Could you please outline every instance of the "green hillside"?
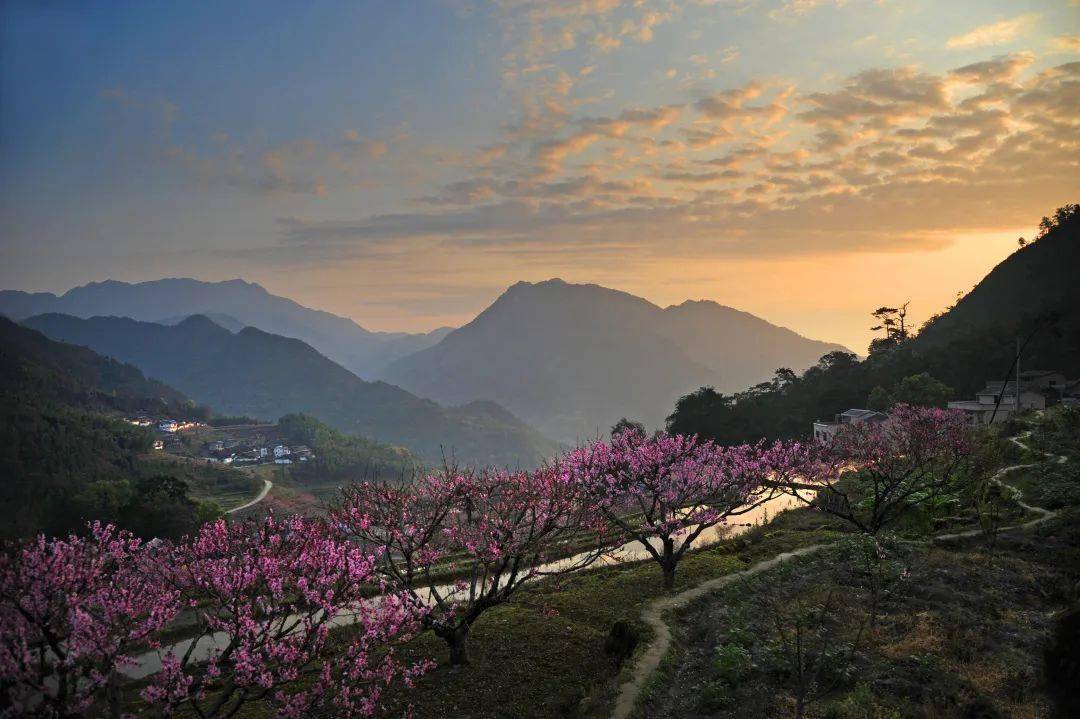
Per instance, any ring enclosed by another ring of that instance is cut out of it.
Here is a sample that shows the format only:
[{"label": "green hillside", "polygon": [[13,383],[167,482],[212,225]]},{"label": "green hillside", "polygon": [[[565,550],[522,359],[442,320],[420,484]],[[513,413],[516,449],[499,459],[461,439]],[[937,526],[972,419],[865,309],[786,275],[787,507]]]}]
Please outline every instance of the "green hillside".
[{"label": "green hillside", "polygon": [[144,412],[154,414],[170,414],[182,418],[205,418],[210,410],[190,402],[183,394],[163,383],[148,379],[135,367],[100,355],[87,348],[54,341],[42,334],[0,316],[0,394],[24,394],[42,401],[53,401],[79,408],[103,411]]},{"label": "green hillside", "polygon": [[393,477],[405,474],[419,464],[406,449],[379,443],[363,437],[345,434],[309,415],[301,414],[290,414],[279,419],[278,426],[282,436],[291,444],[305,445],[313,450],[314,458],[306,462],[294,464],[290,474],[302,483],[351,482],[367,477]]},{"label": "green hillside", "polygon": [[208,413],[165,384],[145,378],[138,369],[98,355],[88,349],[53,341],[37,332],[0,318],[0,538],[24,537],[40,532],[59,534],[81,529],[91,519],[110,521],[144,536],[178,537],[220,510],[189,498],[190,483],[207,481],[250,490],[250,480],[238,471],[221,468],[199,468],[177,473],[149,456],[153,437],[149,431],[124,422],[121,414],[138,411],[199,418]]}]

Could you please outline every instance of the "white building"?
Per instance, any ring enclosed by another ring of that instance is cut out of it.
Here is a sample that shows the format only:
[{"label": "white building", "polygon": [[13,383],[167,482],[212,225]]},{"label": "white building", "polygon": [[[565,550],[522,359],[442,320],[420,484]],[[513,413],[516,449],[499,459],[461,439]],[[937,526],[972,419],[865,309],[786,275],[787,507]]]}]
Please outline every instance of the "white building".
[{"label": "white building", "polygon": [[273,455],[275,460],[287,457],[292,454],[290,447],[283,445],[276,445],[273,450]]},{"label": "white building", "polygon": [[858,424],[864,422],[880,422],[887,419],[887,415],[873,410],[852,408],[836,415],[833,421],[815,421],[813,425],[814,439],[827,443],[833,439],[843,426]]},{"label": "white building", "polygon": [[[1016,381],[993,381],[977,393],[975,401],[965,400],[949,401],[948,408],[965,412],[975,427],[1004,421],[1017,412],[1046,409],[1046,398],[1043,393],[1028,385],[1024,380],[1021,383],[1018,397]],[[1034,373],[1042,376],[1043,389],[1057,386],[1050,381],[1056,382],[1057,373],[1040,373]],[[1064,378],[1062,377],[1060,386],[1064,387]]]},{"label": "white building", "polygon": [[159,430],[163,432],[170,433],[177,433],[178,424],[176,420],[171,419],[167,419],[163,420],[159,423]]}]

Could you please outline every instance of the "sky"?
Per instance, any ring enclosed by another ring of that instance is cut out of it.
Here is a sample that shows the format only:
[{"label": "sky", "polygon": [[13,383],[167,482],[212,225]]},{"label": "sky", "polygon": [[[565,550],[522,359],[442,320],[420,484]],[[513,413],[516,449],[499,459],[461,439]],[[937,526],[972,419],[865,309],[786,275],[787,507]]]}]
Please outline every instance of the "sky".
[{"label": "sky", "polygon": [[107,277],[132,282],[180,275],[215,281],[241,277],[307,305],[344,315],[371,329],[419,331],[467,322],[514,282],[559,278],[620,288],[663,305],[710,298],[804,333],[865,352],[874,307],[908,301],[916,322],[942,310],[1015,249],[1056,206],[1080,200],[1080,15],[1078,0],[587,0],[219,2],[6,0],[0,14],[0,288],[58,292]]}]

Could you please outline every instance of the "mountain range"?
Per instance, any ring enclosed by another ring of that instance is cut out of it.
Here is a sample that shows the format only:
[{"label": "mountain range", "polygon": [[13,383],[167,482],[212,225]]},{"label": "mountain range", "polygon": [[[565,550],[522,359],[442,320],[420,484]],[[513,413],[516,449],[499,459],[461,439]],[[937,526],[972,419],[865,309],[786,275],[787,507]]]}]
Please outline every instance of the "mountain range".
[{"label": "mountain range", "polygon": [[742,389],[769,377],[778,366],[802,370],[841,346],[809,339],[747,313],[709,301],[691,301],[663,308],[631,294],[594,285],[571,284],[555,278],[541,283],[516,283],[470,323],[449,333],[440,343],[392,362],[382,375],[389,381],[446,404],[478,399],[493,400],[554,438],[570,443],[602,433],[623,416],[659,427],[678,396],[707,384],[728,390]]},{"label": "mountain range", "polygon": [[174,326],[119,317],[82,318],[52,313],[28,318],[22,324],[59,341],[85,346],[100,354],[126,362],[220,412],[269,419],[292,413],[307,413],[345,432],[408,448],[429,462],[440,462],[443,452],[469,464],[533,465],[557,451],[559,446],[502,408],[489,402],[472,402],[459,407],[445,407],[384,382],[366,382],[300,340],[276,335],[248,326],[235,334],[201,315],[192,315]]},{"label": "mountain range", "polygon": [[270,333],[300,339],[359,376],[373,379],[388,362],[436,343],[450,331],[448,327],[420,334],[369,331],[349,319],[323,311],[307,308],[290,299],[274,295],[259,285],[238,279],[219,282],[206,282],[185,278],[169,278],[133,284],[109,280],[76,287],[59,296],[49,293],[30,293],[8,290],[0,291],[0,313],[18,321],[37,314],[58,313],[79,317],[116,316],[151,322],[175,323],[192,314],[207,315],[232,331],[252,326]]},{"label": "mountain range", "polygon": [[[677,397],[704,385],[734,392],[768,378],[777,366],[801,371],[826,353],[844,348],[804,337],[748,313],[707,301],[691,301],[663,308],[631,294],[594,285],[571,284],[558,279],[513,285],[472,321],[459,329],[442,328],[426,334],[370,332],[348,319],[305,307],[242,280],[210,283],[189,279],[167,279],[133,284],[111,281],[88,284],[60,294],[0,291],[0,312],[18,320],[41,314],[62,314],[82,318],[101,316],[125,317],[161,325],[176,325],[196,313],[237,335],[249,326],[269,334],[298,339],[361,379],[388,381],[414,394],[451,406],[483,401],[495,402],[551,437],[566,443],[596,435],[624,416],[658,427]],[[244,404],[264,411],[297,410],[294,402],[269,404],[232,393],[224,405],[221,398],[197,391],[191,395],[224,411]],[[350,414],[334,409],[335,419],[321,417],[348,432],[357,429]],[[172,381],[176,369],[133,361],[148,373]],[[397,428],[374,437],[398,436]]]}]

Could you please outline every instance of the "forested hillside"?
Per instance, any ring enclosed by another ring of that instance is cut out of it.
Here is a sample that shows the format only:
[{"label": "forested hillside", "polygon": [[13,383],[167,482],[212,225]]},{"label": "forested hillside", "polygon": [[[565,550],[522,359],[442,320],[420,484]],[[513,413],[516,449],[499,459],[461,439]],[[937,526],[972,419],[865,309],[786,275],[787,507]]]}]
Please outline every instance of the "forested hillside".
[{"label": "forested hillside", "polygon": [[953,398],[969,397],[989,380],[1007,379],[1019,341],[1023,346],[1023,368],[1061,371],[1071,379],[1080,376],[1080,205],[1067,205],[1043,220],[1039,237],[1004,260],[952,308],[927,322],[919,334],[885,327],[889,335],[875,342],[865,361],[845,352],[833,352],[802,374],[778,368],[773,379],[729,396],[707,387],[681,398],[667,423],[674,432],[701,434],[725,442],[754,441],[761,437],[794,437],[808,435],[814,419],[829,418],[846,408],[872,405],[871,394],[895,394],[904,380],[925,373],[948,388]]},{"label": "forested hillside", "polygon": [[314,458],[306,462],[295,464],[292,468],[292,475],[301,482],[350,482],[372,477],[392,477],[405,474],[418,465],[418,461],[405,448],[386,445],[362,437],[345,434],[309,415],[301,414],[289,414],[280,418],[278,425],[282,435],[289,443],[305,445],[313,450]]},{"label": "forested hillside", "polygon": [[[163,471],[159,463],[148,457],[153,439],[148,430],[123,422],[121,412],[166,412],[179,417],[203,417],[209,410],[195,405],[172,387],[145,378],[136,368],[102,357],[85,348],[52,341],[41,334],[0,317],[0,536],[11,538],[42,532],[56,534],[80,529],[89,520],[110,521],[146,536],[178,537],[219,512],[216,507],[190,499],[188,480],[174,471]],[[251,482],[237,471],[215,468],[199,470],[210,479],[246,489]]]},{"label": "forested hillside", "polygon": [[206,418],[210,411],[190,401],[180,392],[165,384],[145,377],[136,367],[100,355],[87,348],[52,340],[41,333],[0,317],[0,391],[6,395],[29,395],[40,401],[54,401],[84,409],[171,414],[179,418]]}]

